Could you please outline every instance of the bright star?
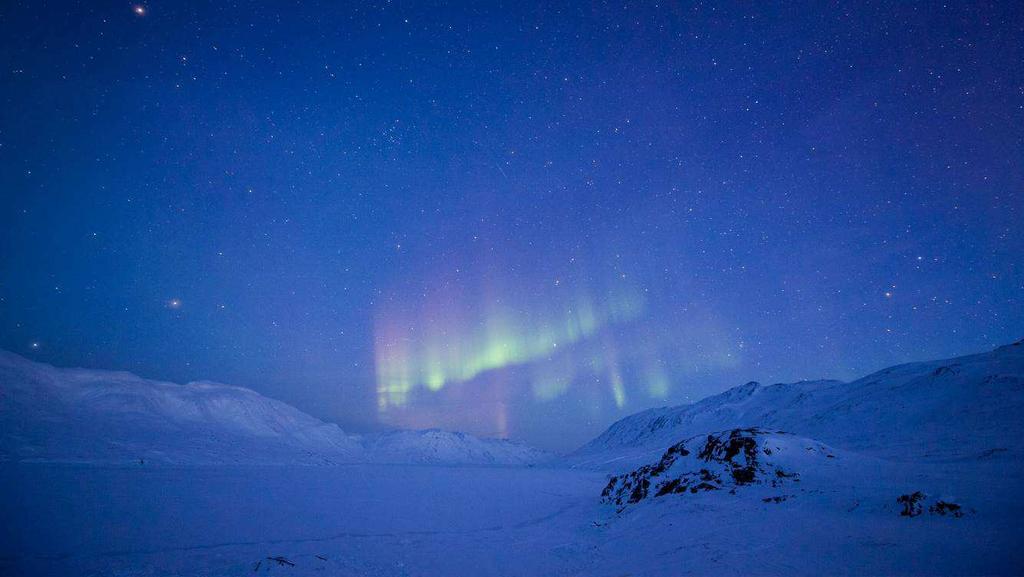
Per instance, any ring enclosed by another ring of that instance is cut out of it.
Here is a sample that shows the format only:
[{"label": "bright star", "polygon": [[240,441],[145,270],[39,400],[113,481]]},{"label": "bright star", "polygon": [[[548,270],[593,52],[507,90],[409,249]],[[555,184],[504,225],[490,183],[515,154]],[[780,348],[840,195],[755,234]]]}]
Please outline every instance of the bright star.
[{"label": "bright star", "polygon": [[167,307],[171,309],[178,309],[181,307],[182,303],[180,299],[174,298],[167,302]]},{"label": "bright star", "polygon": [[144,16],[146,13],[146,8],[142,5],[138,5],[138,4],[133,6],[133,11],[136,15],[140,16]]}]

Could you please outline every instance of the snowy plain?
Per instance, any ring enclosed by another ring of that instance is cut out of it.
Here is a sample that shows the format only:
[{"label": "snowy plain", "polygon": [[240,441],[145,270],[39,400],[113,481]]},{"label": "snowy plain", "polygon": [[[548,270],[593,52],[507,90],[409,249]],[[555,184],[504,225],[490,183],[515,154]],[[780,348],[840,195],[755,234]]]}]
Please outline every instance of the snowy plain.
[{"label": "snowy plain", "polygon": [[[770,386],[744,385],[692,405],[647,411],[622,420],[582,449],[562,459],[521,460],[523,450],[477,452],[480,441],[465,435],[403,432],[389,463],[367,462],[366,448],[390,444],[349,436],[306,415],[280,419],[276,409],[246,393],[247,434],[204,417],[162,420],[169,429],[150,430],[125,416],[109,416],[124,402],[91,404],[81,411],[67,399],[102,398],[108,381],[123,394],[126,381],[148,390],[139,378],[93,372],[87,380],[7,354],[0,365],[0,424],[4,425],[0,479],[0,575],[1014,575],[1024,573],[1024,475],[1019,444],[1024,418],[1024,345],[1015,344],[975,356],[895,367],[850,383],[826,381]],[[103,427],[87,425],[100,414],[116,423],[113,449],[88,436]],[[163,452],[139,460],[132,452],[149,446],[130,442],[142,430]],[[72,452],[48,450],[71,437],[80,439]],[[617,502],[601,495],[612,479],[622,498]],[[257,448],[273,459],[241,459]],[[176,433],[189,441],[185,450],[171,446]],[[153,403],[132,405],[151,417]],[[758,431],[735,433],[737,427],[764,427]],[[189,460],[198,445],[203,459]],[[643,480],[649,491],[635,492]],[[76,436],[64,432],[72,422]]]}]

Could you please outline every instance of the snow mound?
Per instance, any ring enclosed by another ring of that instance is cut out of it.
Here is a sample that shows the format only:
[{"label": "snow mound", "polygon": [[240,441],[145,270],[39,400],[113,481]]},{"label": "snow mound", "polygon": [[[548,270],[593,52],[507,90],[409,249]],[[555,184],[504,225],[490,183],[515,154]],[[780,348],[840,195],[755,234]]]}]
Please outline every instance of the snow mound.
[{"label": "snow mound", "polygon": [[1020,341],[989,352],[946,360],[907,364],[891,367],[849,383],[826,380],[764,386],[754,381],[692,404],[648,410],[620,420],[566,459],[575,466],[609,470],[650,461],[679,439],[713,431],[752,427],[783,430],[821,441],[835,447],[889,459],[941,461],[991,459],[1020,459],[1022,450],[1012,442],[1024,432],[1024,422],[1018,416],[1024,413],[1024,345]]},{"label": "snow mound", "polygon": [[[645,500],[672,495],[691,495],[712,491],[726,491],[734,494],[745,487],[760,486],[776,489],[800,482],[801,471],[814,470],[818,473],[823,469],[835,469],[836,451],[816,441],[780,432],[750,428],[738,429],[698,436],[682,441],[668,448],[657,463],[643,466],[625,474],[612,477],[602,493],[602,502],[623,506],[635,504]],[[786,496],[777,496],[780,501]]]},{"label": "snow mound", "polygon": [[262,396],[251,389],[203,381],[182,385],[145,379],[126,372],[56,368],[0,350],[0,461],[39,461],[95,463],[167,463],[171,464],[274,463],[327,464],[369,462],[491,464],[524,464],[545,458],[543,453],[513,442],[438,431],[406,431],[363,436],[348,434],[334,424],[321,421],[285,403]]}]

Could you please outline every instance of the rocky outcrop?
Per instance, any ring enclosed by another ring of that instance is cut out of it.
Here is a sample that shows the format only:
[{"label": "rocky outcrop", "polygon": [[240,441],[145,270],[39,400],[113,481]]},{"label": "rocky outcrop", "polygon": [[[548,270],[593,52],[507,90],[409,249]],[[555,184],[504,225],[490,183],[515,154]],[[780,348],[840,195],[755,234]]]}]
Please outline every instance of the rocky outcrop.
[{"label": "rocky outcrop", "polygon": [[[821,443],[781,432],[755,428],[742,428],[693,437],[669,447],[657,463],[640,467],[630,472],[612,477],[602,493],[602,501],[622,507],[653,498],[675,495],[691,495],[712,491],[734,492],[746,486],[759,485],[774,488],[800,482],[800,474],[796,469],[801,464],[816,460],[835,459],[833,451]],[[765,502],[781,503],[789,496],[767,497]]]}]

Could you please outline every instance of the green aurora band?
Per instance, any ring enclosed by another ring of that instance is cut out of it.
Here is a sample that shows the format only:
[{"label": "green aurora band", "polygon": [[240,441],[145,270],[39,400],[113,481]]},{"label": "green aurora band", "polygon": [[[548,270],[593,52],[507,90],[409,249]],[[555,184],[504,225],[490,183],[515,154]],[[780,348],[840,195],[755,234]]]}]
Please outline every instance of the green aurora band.
[{"label": "green aurora band", "polygon": [[[541,361],[534,372],[533,387],[534,397],[543,400],[554,398],[567,389],[573,376],[572,360],[565,354],[574,344],[601,336],[603,328],[634,319],[642,314],[645,304],[642,291],[620,289],[598,304],[584,294],[569,302],[547,307],[542,312],[526,307],[516,309],[491,302],[468,328],[454,326],[453,318],[463,318],[462,314],[417,314],[413,319],[391,316],[379,316],[376,325],[375,354],[378,406],[379,411],[406,406],[413,392],[419,389],[435,392],[450,384],[469,381],[489,371]],[[621,407],[625,401],[625,390],[612,352],[611,359],[598,357],[589,359],[593,369],[604,368],[608,374],[616,404]]]}]

